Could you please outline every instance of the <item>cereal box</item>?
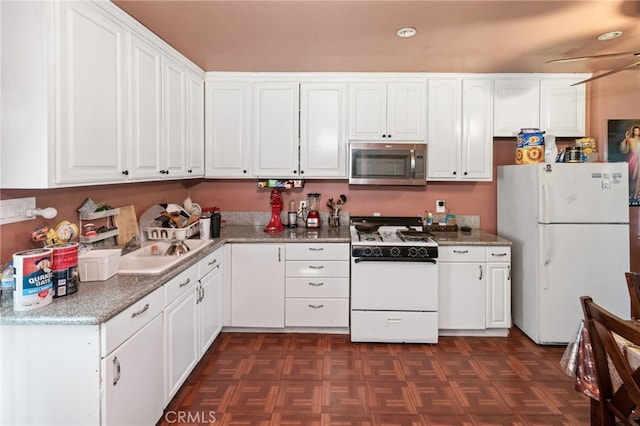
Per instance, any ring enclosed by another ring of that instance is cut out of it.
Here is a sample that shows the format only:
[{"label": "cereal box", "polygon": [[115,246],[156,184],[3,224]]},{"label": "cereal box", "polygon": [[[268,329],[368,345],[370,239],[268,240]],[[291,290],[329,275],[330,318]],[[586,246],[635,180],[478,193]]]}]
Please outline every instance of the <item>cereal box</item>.
[{"label": "cereal box", "polygon": [[521,129],[521,132],[517,135],[516,148],[516,156],[515,160],[516,164],[532,164],[544,162],[544,132],[539,129],[531,128]]}]

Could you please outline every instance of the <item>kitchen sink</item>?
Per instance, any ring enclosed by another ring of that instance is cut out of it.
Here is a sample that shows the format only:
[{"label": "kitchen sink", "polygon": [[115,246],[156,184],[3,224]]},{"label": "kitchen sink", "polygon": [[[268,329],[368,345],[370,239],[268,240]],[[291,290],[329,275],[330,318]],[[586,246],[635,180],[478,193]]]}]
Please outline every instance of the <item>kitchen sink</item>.
[{"label": "kitchen sink", "polygon": [[157,274],[162,273],[185,259],[190,257],[206,246],[207,240],[189,239],[183,241],[186,246],[189,247],[189,251],[181,255],[164,255],[171,244],[171,241],[147,241],[142,244],[140,248],[120,257],[119,262],[118,273],[129,274]]}]

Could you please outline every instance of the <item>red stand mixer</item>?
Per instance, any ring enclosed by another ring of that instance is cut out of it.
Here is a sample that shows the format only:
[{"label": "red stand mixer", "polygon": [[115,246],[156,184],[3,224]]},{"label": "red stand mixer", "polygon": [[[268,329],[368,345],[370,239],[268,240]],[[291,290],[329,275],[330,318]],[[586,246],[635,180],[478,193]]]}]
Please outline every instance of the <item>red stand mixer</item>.
[{"label": "red stand mixer", "polygon": [[270,202],[272,210],[271,219],[268,225],[264,229],[263,231],[268,233],[279,232],[283,231],[285,228],[281,220],[281,214],[283,207],[283,201],[281,193],[279,189],[274,189],[271,191]]}]

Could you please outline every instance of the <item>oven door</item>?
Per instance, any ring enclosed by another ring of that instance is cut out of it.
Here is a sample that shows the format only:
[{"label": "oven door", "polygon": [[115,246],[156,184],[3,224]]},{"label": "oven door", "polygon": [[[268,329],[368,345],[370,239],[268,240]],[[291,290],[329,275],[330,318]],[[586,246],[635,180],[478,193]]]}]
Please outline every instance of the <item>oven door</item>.
[{"label": "oven door", "polygon": [[424,259],[424,261],[380,260],[373,260],[369,258],[352,258],[351,271],[351,310],[417,311],[437,311],[438,305],[438,270],[437,263],[432,259]]}]

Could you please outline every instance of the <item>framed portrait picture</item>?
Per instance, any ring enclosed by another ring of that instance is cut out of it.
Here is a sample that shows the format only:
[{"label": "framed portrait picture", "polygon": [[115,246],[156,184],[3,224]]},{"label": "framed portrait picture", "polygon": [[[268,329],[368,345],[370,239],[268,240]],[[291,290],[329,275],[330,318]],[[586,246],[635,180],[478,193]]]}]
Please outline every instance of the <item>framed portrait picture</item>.
[{"label": "framed portrait picture", "polygon": [[629,166],[629,206],[640,206],[640,119],[631,120],[625,119],[617,119],[613,120],[608,120],[608,162],[627,162]]}]

